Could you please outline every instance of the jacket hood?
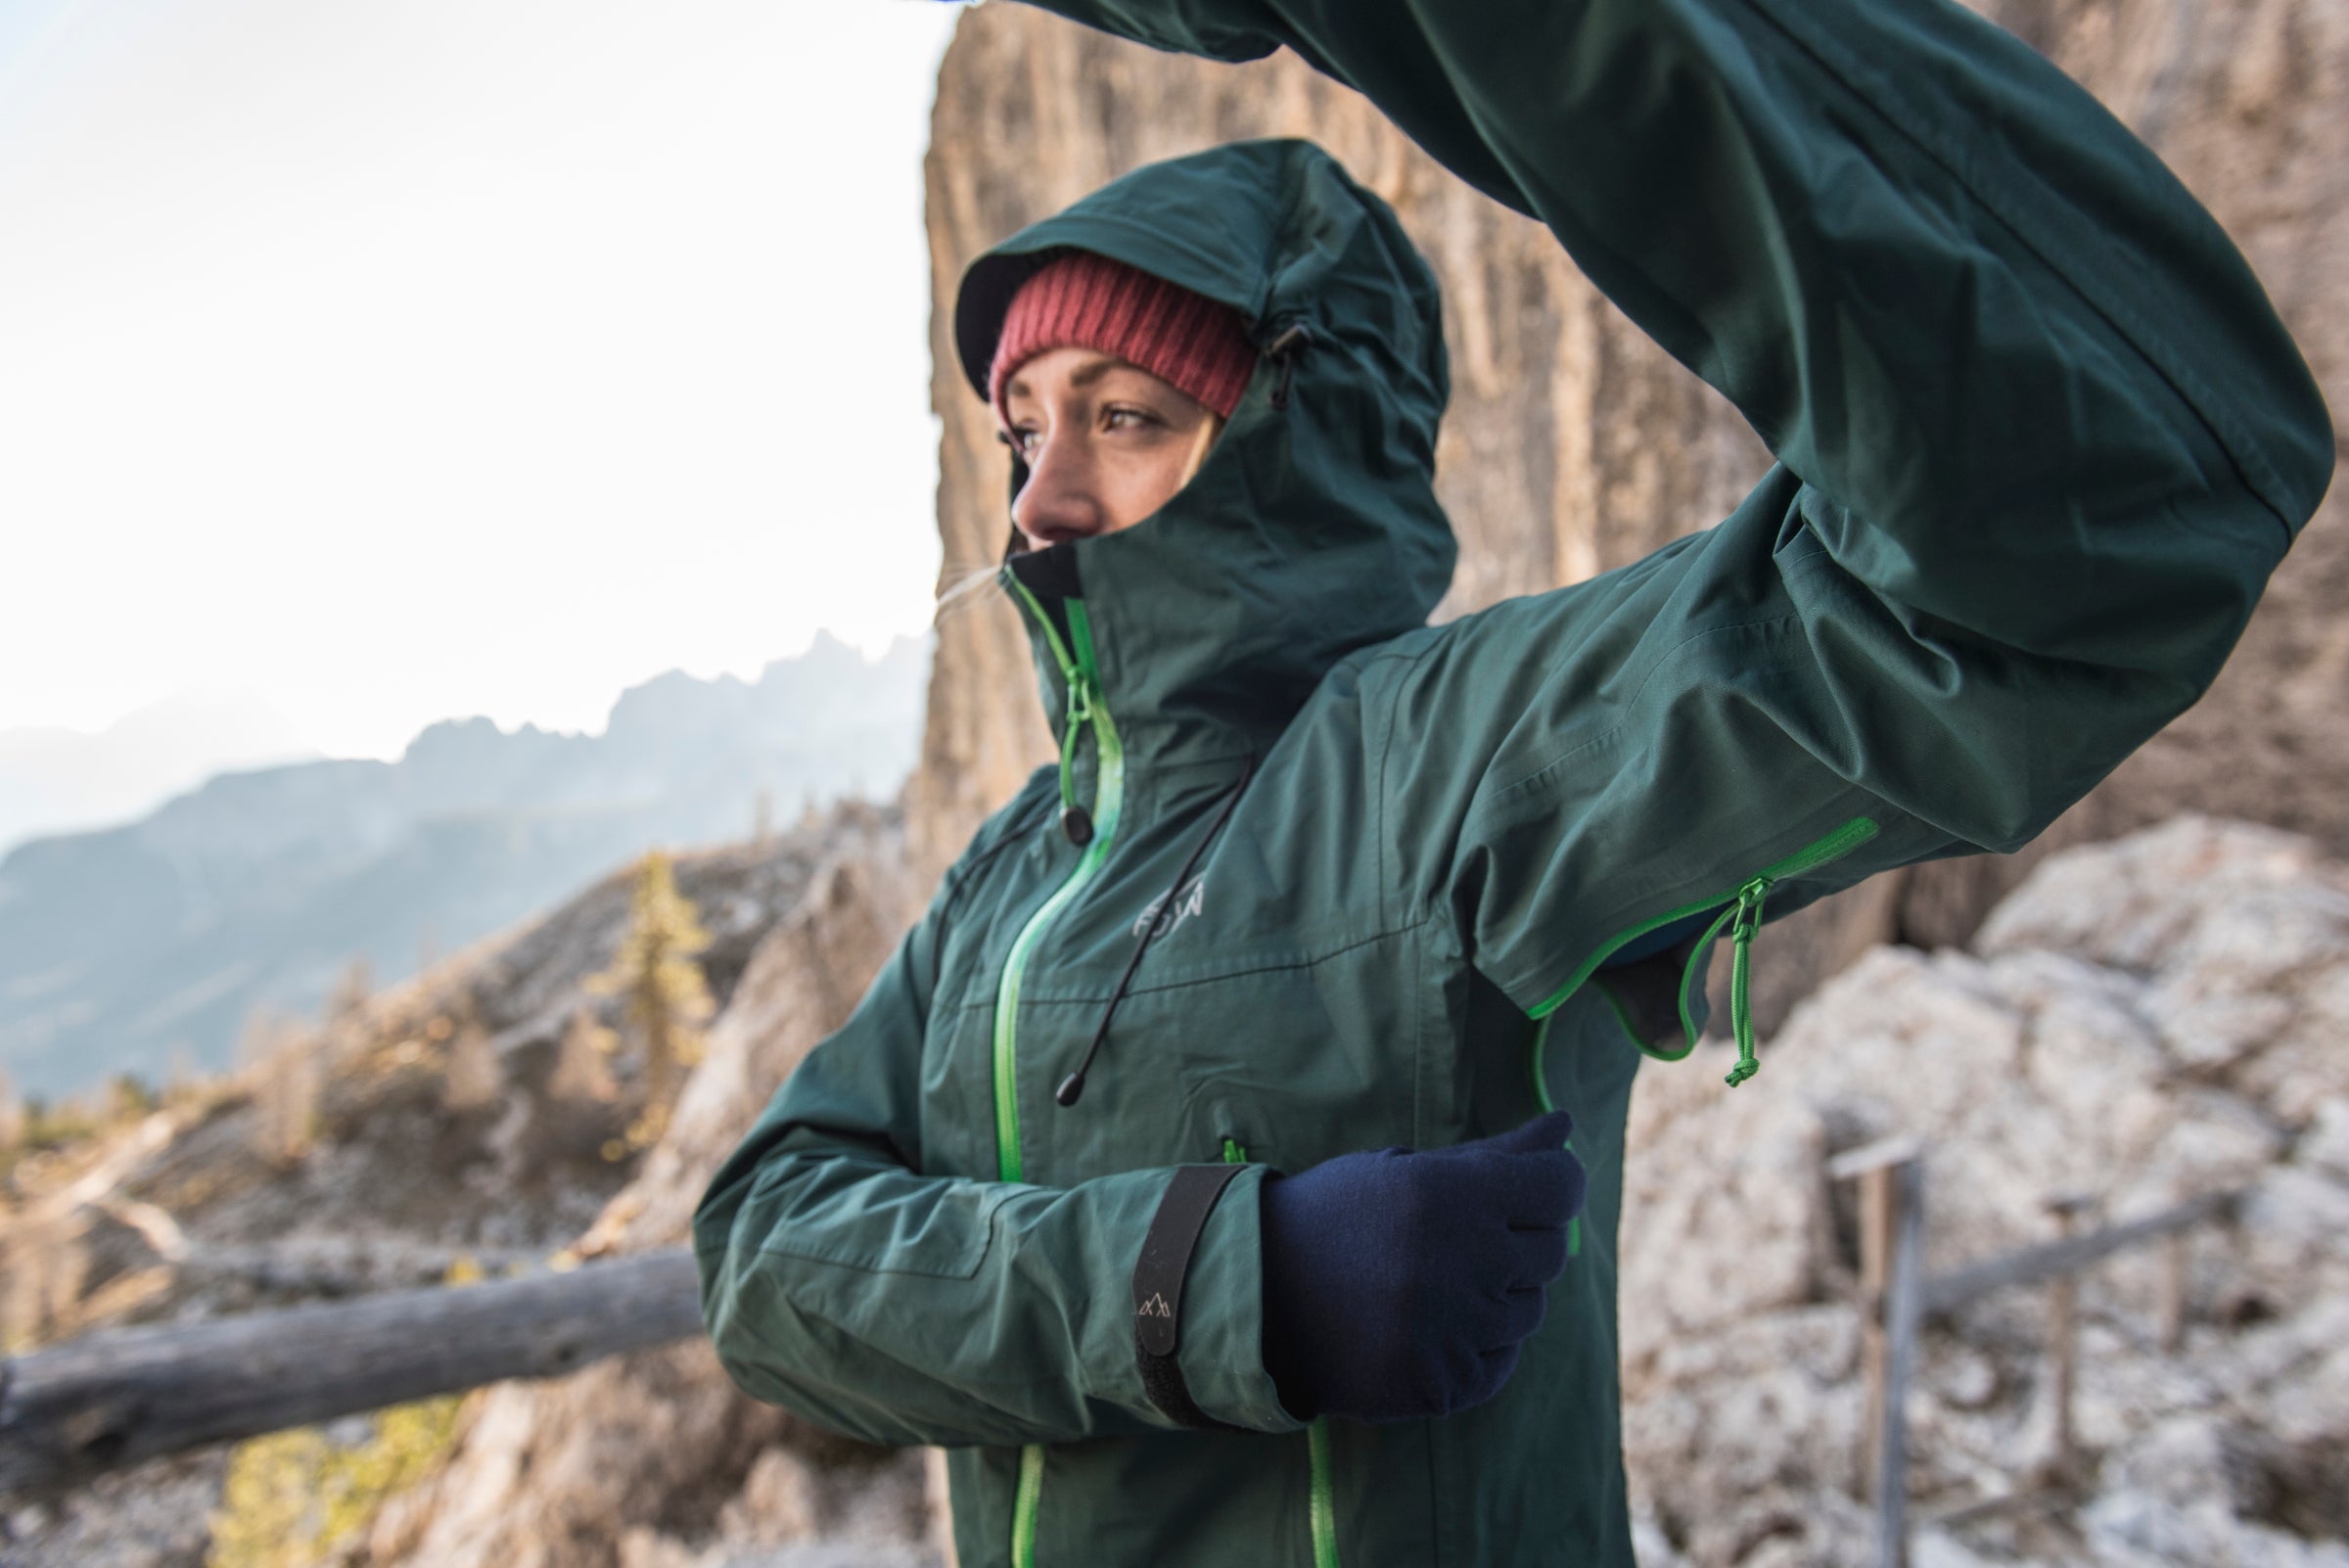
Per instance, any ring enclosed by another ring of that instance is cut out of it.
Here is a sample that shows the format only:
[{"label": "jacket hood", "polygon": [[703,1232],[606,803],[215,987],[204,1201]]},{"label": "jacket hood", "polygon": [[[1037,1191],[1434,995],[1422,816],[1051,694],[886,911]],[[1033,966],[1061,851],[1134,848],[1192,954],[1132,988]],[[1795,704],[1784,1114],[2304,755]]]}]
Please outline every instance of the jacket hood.
[{"label": "jacket hood", "polygon": [[1238,406],[1193,480],[1166,507],[1128,530],[1030,552],[1018,547],[1007,562],[1037,657],[1048,715],[1060,729],[1065,693],[1036,610],[1082,596],[1098,652],[1101,689],[1131,748],[1214,756],[1267,749],[1331,667],[1351,652],[1420,626],[1450,584],[1456,544],[1433,489],[1434,446],[1449,389],[1438,285],[1389,207],[1310,141],[1276,139],[1236,143],[1139,168],[986,252],[963,274],[953,319],[957,350],[970,383],[983,398],[991,355],[1013,294],[1052,254],[1071,248],[1102,254],[1229,305],[1247,321],[1262,357]]}]

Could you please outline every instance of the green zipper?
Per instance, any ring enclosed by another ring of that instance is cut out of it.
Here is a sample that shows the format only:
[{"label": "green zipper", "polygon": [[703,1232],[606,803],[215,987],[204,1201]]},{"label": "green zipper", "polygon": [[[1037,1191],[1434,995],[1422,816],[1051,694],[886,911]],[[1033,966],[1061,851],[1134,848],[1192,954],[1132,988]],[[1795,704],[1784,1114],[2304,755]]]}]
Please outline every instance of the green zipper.
[{"label": "green zipper", "polygon": [[[1309,1424],[1308,1435],[1310,1477],[1309,1515],[1314,1568],[1339,1568],[1330,1447],[1325,1418],[1317,1418]],[[1247,1150],[1230,1136],[1222,1138],[1222,1158],[1226,1164],[1247,1163]]]},{"label": "green zipper", "polygon": [[1040,1444],[1023,1446],[1014,1503],[1012,1553],[1014,1568],[1035,1568],[1036,1538],[1045,1451]]},{"label": "green zipper", "polygon": [[[1098,871],[1114,840],[1123,797],[1123,752],[1113,719],[1100,692],[1097,662],[1086,611],[1079,598],[1065,600],[1070,636],[1066,643],[1026,586],[1006,571],[1003,577],[1025,601],[1045,637],[1066,683],[1061,778],[1063,807],[1074,806],[1073,762],[1079,727],[1090,728],[1099,757],[1090,836],[1078,866],[1019,931],[999,979],[992,1043],[993,1093],[1000,1179],[1011,1183],[1024,1180],[1017,1091],[1017,1009],[1025,965],[1045,931]],[[1034,1568],[1044,1456],[1042,1445],[1023,1446],[1013,1508],[1012,1556],[1014,1568]]]},{"label": "green zipper", "polygon": [[1325,1418],[1316,1417],[1308,1427],[1311,1473],[1310,1514],[1314,1568],[1339,1568],[1329,1436]]},{"label": "green zipper", "polygon": [[[1733,1086],[1752,1077],[1759,1067],[1750,1009],[1751,945],[1762,920],[1764,899],[1774,883],[1814,870],[1848,853],[1874,838],[1879,830],[1872,818],[1858,816],[1758,873],[1731,891],[1667,910],[1614,936],[1588,958],[1564,987],[1533,1008],[1530,1016],[1543,1021],[1593,976],[1609,955],[1631,942],[1661,927],[1716,907],[1720,911],[1696,941],[1695,950],[1702,950],[1726,923],[1732,923],[1731,1021],[1740,1058],[1726,1081]],[[1683,1035],[1689,1043],[1679,1052],[1665,1053],[1633,1037],[1642,1052],[1675,1061],[1692,1049],[1697,1033],[1690,1013],[1696,966],[1683,969],[1679,1000]],[[1537,1031],[1532,1061],[1537,1092],[1543,1109],[1551,1109],[1543,1060],[1548,1030]]]},{"label": "green zipper", "polygon": [[[1016,1022],[1021,984],[1028,958],[1050,925],[1097,873],[1114,841],[1123,796],[1123,753],[1113,718],[1101,695],[1088,617],[1081,599],[1065,600],[1071,639],[1067,645],[1023,583],[1005,574],[1041,627],[1069,687],[1068,714],[1082,715],[1094,738],[1099,759],[1090,838],[1076,868],[1019,931],[999,980],[992,1042],[993,1089],[1000,1180],[1023,1181],[1017,1091]],[[1064,718],[1063,805],[1073,805],[1070,762],[1079,719]]]},{"label": "green zipper", "polygon": [[[1549,1092],[1543,1070],[1548,1035],[1554,1019],[1553,1015],[1541,1018],[1538,1023],[1531,1052],[1535,1092],[1541,1109],[1544,1114],[1558,1110]],[[1568,1257],[1579,1257],[1581,1236],[1580,1214],[1570,1219],[1568,1229]],[[1572,1147],[1570,1138],[1562,1146],[1571,1153]]]}]

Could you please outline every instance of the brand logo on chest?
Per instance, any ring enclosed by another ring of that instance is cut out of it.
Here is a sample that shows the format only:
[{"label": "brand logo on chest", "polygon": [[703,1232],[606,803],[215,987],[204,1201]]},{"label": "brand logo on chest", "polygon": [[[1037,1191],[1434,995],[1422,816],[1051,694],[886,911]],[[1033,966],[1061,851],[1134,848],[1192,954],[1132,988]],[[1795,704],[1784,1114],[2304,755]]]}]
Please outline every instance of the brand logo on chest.
[{"label": "brand logo on chest", "polygon": [[1134,920],[1131,931],[1137,939],[1147,934],[1155,941],[1164,939],[1188,918],[1203,913],[1204,880],[1203,874],[1174,892],[1172,898],[1165,895],[1153,899]]}]

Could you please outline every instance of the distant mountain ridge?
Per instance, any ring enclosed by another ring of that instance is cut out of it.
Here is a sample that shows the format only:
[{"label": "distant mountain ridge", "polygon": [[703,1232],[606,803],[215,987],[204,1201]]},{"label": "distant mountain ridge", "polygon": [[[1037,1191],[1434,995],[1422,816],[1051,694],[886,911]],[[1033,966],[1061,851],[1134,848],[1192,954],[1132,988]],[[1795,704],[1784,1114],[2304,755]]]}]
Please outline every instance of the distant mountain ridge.
[{"label": "distant mountain ridge", "polygon": [[426,941],[451,949],[524,917],[650,847],[702,845],[751,836],[762,793],[778,828],[812,801],[893,795],[917,758],[928,659],[926,642],[902,638],[875,662],[822,632],[805,655],[769,664],[757,681],[666,673],[622,694],[601,735],[556,734],[527,724],[509,735],[484,717],[443,721],[422,730],[396,762],[328,759],[220,774],[127,826],[33,839],[0,858],[0,1064],[24,1093],[75,1093],[119,1071],[160,1079],[180,1052],[204,1070],[227,1065],[243,1021],[256,1004],[315,1013],[345,963],[364,956],[379,983],[411,974]]},{"label": "distant mountain ridge", "polygon": [[0,855],[28,839],[117,825],[134,820],[216,773],[316,759],[323,754],[286,717],[253,690],[217,685],[194,687],[140,708],[94,734],[55,725],[0,728]]}]

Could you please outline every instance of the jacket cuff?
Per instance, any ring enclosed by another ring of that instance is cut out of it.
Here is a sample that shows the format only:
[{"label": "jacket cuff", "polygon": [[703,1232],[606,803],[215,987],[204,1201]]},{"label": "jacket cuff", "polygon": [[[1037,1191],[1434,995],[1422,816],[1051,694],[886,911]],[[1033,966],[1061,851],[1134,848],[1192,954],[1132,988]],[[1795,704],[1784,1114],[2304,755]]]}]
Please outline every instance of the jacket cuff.
[{"label": "jacket cuff", "polygon": [[1268,1433],[1300,1430],[1306,1425],[1283,1408],[1263,1360],[1263,1331],[1260,1194],[1269,1169],[1253,1165],[1243,1168],[1219,1198],[1191,1254],[1183,1294],[1180,1335],[1175,1359],[1192,1401],[1203,1414],[1221,1423]]}]

